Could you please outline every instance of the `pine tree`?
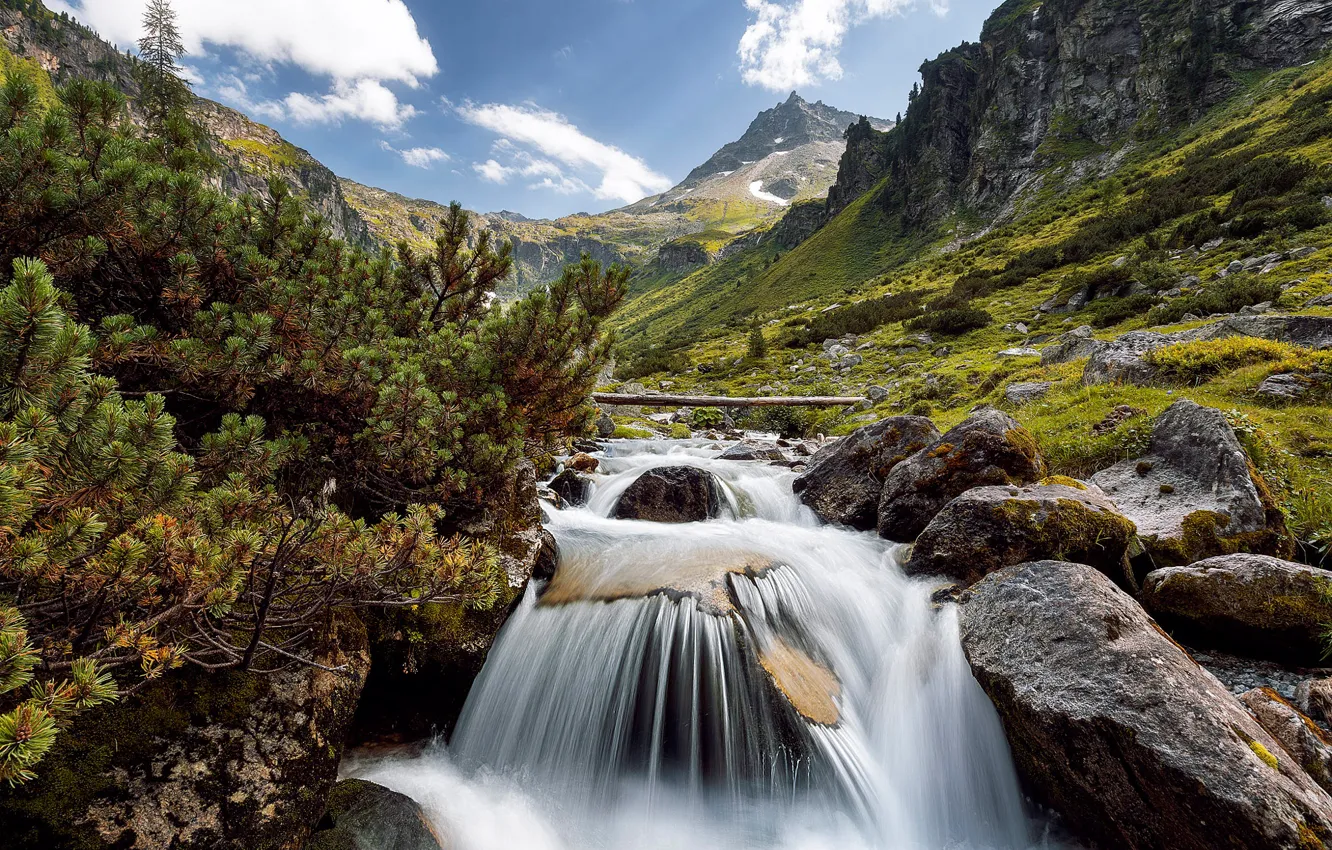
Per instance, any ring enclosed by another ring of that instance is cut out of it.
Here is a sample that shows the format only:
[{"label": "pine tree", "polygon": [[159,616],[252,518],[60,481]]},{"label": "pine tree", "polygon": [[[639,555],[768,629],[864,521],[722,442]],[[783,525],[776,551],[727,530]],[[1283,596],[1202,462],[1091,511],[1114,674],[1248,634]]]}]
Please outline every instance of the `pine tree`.
[{"label": "pine tree", "polygon": [[756,321],[751,328],[748,339],[748,358],[755,360],[761,360],[767,357],[768,352],[767,343],[760,325]]},{"label": "pine tree", "polygon": [[169,0],[149,0],[142,21],[144,33],[138,44],[141,61],[139,78],[142,89],[142,101],[151,126],[158,128],[164,127],[171,112],[187,104],[189,96],[188,87],[181,78],[177,59],[185,53],[185,47],[176,23],[176,14]]}]

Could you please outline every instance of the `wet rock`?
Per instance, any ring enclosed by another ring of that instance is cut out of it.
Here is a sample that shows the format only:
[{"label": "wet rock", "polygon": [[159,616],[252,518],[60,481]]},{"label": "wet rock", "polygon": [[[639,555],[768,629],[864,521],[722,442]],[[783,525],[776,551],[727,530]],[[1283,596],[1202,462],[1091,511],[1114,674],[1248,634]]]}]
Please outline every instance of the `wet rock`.
[{"label": "wet rock", "polygon": [[1142,603],[1159,621],[1187,643],[1216,648],[1296,664],[1317,664],[1323,653],[1323,630],[1332,620],[1332,572],[1263,555],[1239,554],[1210,558],[1187,566],[1165,568],[1151,572],[1144,581]]},{"label": "wet rock", "polygon": [[1332,789],[1332,739],[1312,721],[1270,688],[1257,688],[1244,693],[1239,698],[1268,733],[1272,735],[1318,784],[1326,790]]},{"label": "wet rock", "polygon": [[1031,435],[1009,416],[992,408],[982,408],[926,447],[894,466],[885,479],[878,510],[878,531],[883,538],[901,541],[914,540],[947,503],[969,489],[989,485],[1020,485],[1039,480],[1045,476],[1045,464]]},{"label": "wet rock", "polygon": [[325,814],[319,828],[305,845],[304,850],[445,850],[446,843],[415,802],[406,796],[379,785],[359,779],[348,779],[338,782],[330,796]]},{"label": "wet rock", "polygon": [[900,462],[939,438],[939,432],[926,417],[901,416],[889,418],[856,431],[850,436],[826,446],[815,454],[804,474],[792,484],[793,490],[824,522],[852,527],[863,531],[877,528],[878,506],[885,476]]},{"label": "wet rock", "polygon": [[614,516],[619,519],[633,519],[669,523],[695,522],[721,517],[725,501],[722,483],[711,473],[694,467],[678,466],[657,468],[645,472],[625,490],[615,508]]},{"label": "wet rock", "polygon": [[585,453],[577,453],[570,458],[566,463],[567,468],[578,472],[593,473],[597,471],[599,467],[599,461],[594,457]]},{"label": "wet rock", "polygon": [[1149,331],[1134,331],[1099,347],[1092,353],[1084,370],[1083,383],[1089,385],[1124,382],[1138,384],[1148,383],[1155,377],[1156,369],[1147,361],[1147,355],[1171,343],[1170,336]]},{"label": "wet rock", "polygon": [[571,560],[561,564],[540,599],[540,605],[548,607],[591,601],[610,601],[664,596],[675,600],[692,599],[700,611],[714,616],[727,617],[738,611],[730,587],[731,576],[759,577],[776,567],[771,560],[751,552],[733,550],[686,553],[655,571],[631,567],[617,569],[598,562]]},{"label": "wet rock", "polygon": [[1222,412],[1181,399],[1163,413],[1154,426],[1148,456],[1123,462],[1094,475],[1092,479],[1135,524],[1157,565],[1185,564],[1216,555],[1246,551],[1282,556],[1291,554],[1291,545],[1281,510],[1275,505]]},{"label": "wet rock", "polygon": [[766,441],[748,440],[729,447],[718,458],[722,460],[745,461],[783,461],[788,460],[786,452],[774,442]]},{"label": "wet rock", "polygon": [[0,841],[7,850],[52,850],[56,848],[117,848],[121,850],[283,850],[301,845],[322,816],[370,663],[365,628],[355,616],[339,614],[317,648],[314,660],[328,667],[345,667],[347,676],[306,666],[266,676],[236,671],[210,673],[196,667],[174,670],[123,701],[84,712],[43,761],[36,782],[0,793]]},{"label": "wet rock", "polygon": [[940,575],[969,585],[1002,568],[1029,561],[1056,558],[1092,565],[1126,587],[1133,585],[1128,565],[1128,554],[1136,529],[1098,489],[1070,479],[1054,481],[1027,487],[982,487],[969,490],[946,505],[919,536],[905,570],[910,575]]},{"label": "wet rock", "polygon": [[1047,561],[1006,568],[977,583],[960,613],[962,643],[974,675],[997,708],[1025,786],[1037,801],[1058,813],[1078,838],[1098,848],[1212,850],[1219,846],[1306,850],[1332,834],[1332,800],[1222,685],[1160,631],[1143,609],[1099,571],[1084,565]]},{"label": "wet rock", "polygon": [[571,469],[566,469],[550,482],[549,487],[567,506],[579,506],[585,504],[590,496],[592,488],[592,479]]},{"label": "wet rock", "polygon": [[1058,337],[1055,342],[1042,351],[1042,365],[1047,366],[1059,364],[1090,357],[1103,343],[1093,338],[1093,329],[1089,326],[1081,326]]},{"label": "wet rock", "polygon": [[1010,385],[1005,389],[1004,396],[1007,402],[1014,405],[1023,405],[1043,398],[1053,386],[1052,382],[1029,382],[1027,383],[1015,383]]}]

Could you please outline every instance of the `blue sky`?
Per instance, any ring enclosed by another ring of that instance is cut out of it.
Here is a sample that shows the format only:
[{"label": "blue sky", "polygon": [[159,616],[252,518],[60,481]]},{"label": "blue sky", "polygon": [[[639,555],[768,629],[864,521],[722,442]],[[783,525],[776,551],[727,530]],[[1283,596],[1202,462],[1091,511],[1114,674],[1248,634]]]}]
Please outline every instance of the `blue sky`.
[{"label": "blue sky", "polygon": [[[975,40],[995,0],[481,0],[173,0],[191,54],[184,59],[198,92],[240,109],[277,130],[339,174],[370,185],[442,202],[456,199],[478,210],[511,209],[536,218],[612,209],[674,185],[723,144],[738,137],[757,113],[785,99],[791,90],[847,110],[889,118],[902,109],[920,63],[966,39]],[[69,12],[124,48],[136,39],[143,0],[46,0],[50,7]]]}]

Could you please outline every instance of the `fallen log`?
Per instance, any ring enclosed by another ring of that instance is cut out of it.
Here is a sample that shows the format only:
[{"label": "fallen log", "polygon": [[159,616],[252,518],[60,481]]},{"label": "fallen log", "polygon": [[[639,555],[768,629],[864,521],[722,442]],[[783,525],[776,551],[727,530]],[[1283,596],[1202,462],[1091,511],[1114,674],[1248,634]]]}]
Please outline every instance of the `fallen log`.
[{"label": "fallen log", "polygon": [[750,407],[791,407],[795,406],[826,407],[852,406],[865,401],[864,397],[754,397],[750,398],[672,395],[649,395],[605,393],[594,393],[591,398],[599,404],[622,406],[687,407],[739,408]]}]

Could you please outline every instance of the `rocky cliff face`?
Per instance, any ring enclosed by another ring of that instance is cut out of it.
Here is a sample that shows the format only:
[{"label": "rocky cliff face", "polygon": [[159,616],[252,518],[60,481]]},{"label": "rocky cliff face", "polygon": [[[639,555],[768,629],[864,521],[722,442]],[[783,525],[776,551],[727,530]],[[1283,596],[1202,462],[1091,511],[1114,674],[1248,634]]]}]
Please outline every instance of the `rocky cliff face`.
[{"label": "rocky cliff face", "polygon": [[1021,200],[1056,175],[1050,166],[1074,164],[1065,174],[1081,176],[1112,164],[1125,146],[1170,130],[1202,114],[1238,88],[1237,72],[1295,65],[1323,51],[1332,35],[1332,4],[1321,0],[1193,0],[1009,0],[990,17],[977,44],[966,44],[922,65],[923,85],[901,126],[887,134],[856,127],[828,203],[831,216],[886,177],[877,201],[911,227],[929,226],[962,207],[998,218],[1020,207]]}]

